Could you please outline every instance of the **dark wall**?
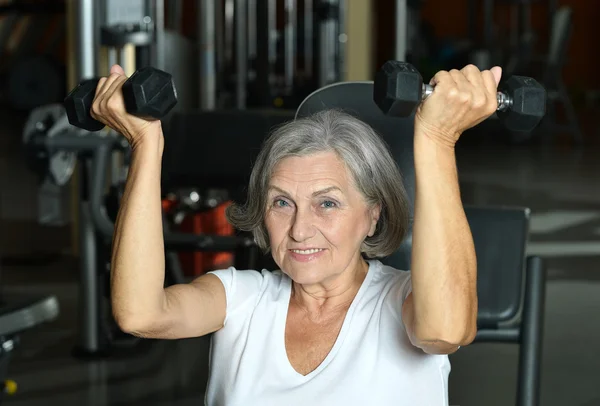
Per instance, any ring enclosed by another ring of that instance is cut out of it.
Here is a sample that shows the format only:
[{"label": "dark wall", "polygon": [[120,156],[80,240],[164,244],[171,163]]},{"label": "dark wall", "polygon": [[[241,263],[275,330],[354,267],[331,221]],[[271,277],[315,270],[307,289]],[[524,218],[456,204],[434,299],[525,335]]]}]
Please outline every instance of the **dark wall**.
[{"label": "dark wall", "polygon": [[[600,59],[599,55],[600,47],[597,39],[600,33],[598,26],[600,19],[600,2],[593,0],[561,0],[558,4],[572,7],[574,23],[573,32],[568,52],[568,63],[564,70],[564,77],[568,86],[579,88],[600,88],[600,77],[595,74],[597,65]],[[468,37],[468,0],[424,0],[424,5],[422,11],[422,18],[433,26],[437,37]],[[388,59],[393,57],[393,52],[395,4],[395,0],[375,0],[377,22],[376,67]],[[547,9],[545,0],[532,5],[532,25],[539,38],[537,51],[543,53],[547,50],[549,28]],[[509,6],[498,1],[495,10],[495,21],[498,26],[507,29],[509,20]],[[478,21],[478,34],[483,32],[483,19],[480,14]]]}]

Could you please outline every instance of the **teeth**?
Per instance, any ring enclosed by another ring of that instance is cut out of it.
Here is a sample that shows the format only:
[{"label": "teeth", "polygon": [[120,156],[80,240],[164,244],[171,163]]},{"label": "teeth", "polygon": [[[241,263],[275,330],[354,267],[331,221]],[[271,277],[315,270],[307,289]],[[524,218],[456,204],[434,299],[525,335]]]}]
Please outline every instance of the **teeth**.
[{"label": "teeth", "polygon": [[301,254],[307,255],[308,254],[313,254],[322,251],[322,249],[312,249],[308,250],[291,250],[296,253]]}]

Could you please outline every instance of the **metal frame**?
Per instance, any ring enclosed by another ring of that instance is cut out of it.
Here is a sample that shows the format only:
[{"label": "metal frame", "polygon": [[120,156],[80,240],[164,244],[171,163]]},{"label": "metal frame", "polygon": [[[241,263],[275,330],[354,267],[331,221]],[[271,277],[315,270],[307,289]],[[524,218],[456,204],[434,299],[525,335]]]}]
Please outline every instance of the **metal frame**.
[{"label": "metal frame", "polygon": [[542,351],[542,343],[544,323],[545,288],[546,284],[546,271],[541,257],[531,256],[526,259],[524,293],[522,315],[519,325],[513,328],[501,328],[495,329],[485,328],[478,331],[474,342],[497,342],[514,343],[519,345],[519,353],[516,402],[516,406],[539,406],[540,394]]}]

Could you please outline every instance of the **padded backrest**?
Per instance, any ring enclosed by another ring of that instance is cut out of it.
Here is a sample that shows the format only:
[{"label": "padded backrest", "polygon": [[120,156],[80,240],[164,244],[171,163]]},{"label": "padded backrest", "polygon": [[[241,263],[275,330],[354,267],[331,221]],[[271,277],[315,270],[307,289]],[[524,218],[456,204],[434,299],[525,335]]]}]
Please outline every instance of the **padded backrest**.
[{"label": "padded backrest", "polygon": [[[492,208],[482,207],[466,207],[465,211],[471,228],[477,254],[478,268],[479,322],[480,326],[487,326],[510,320],[517,315],[520,308],[523,282],[523,268],[529,213],[527,209]],[[414,117],[402,119],[385,116],[373,101],[373,82],[345,82],[324,87],[311,94],[299,107],[296,117],[303,117],[327,108],[339,108],[354,115],[372,126],[383,138],[387,143],[402,172],[407,190],[412,216],[414,205],[414,162],[413,149]],[[411,269],[410,262],[412,236],[410,232],[401,248],[393,255],[384,259],[384,262],[398,269]]]},{"label": "padded backrest", "polygon": [[477,258],[479,310],[478,315],[478,323],[480,327],[494,326],[498,323],[511,321],[518,316],[522,302],[522,295],[524,284],[524,266],[528,236],[530,210],[526,208],[508,207],[479,207],[466,205],[465,212],[473,237]]}]

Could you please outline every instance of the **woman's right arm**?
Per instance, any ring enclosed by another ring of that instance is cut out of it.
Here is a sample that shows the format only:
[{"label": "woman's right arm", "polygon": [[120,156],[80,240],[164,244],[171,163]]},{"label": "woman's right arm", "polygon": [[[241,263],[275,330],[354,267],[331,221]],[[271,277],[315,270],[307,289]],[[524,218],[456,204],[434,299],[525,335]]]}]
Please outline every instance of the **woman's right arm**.
[{"label": "woman's right arm", "polygon": [[162,157],[164,141],[160,121],[149,122],[126,113],[120,88],[127,78],[120,67],[113,67],[110,78],[99,84],[93,108],[93,116],[127,137],[132,147],[132,157],[123,195],[116,221],[113,239],[111,266],[111,299],[115,320],[122,330],[131,334],[151,338],[183,338],[201,336],[217,330],[223,326],[226,310],[225,290],[220,280],[215,275],[204,275],[189,283],[164,288],[165,260],[160,186]]},{"label": "woman's right arm", "polygon": [[191,283],[164,288],[165,268],[160,189],[160,177],[162,150],[162,131],[157,129],[144,135],[132,153],[132,159],[115,227],[111,268],[111,296],[114,316],[121,329],[135,335],[154,338],[181,338],[205,335],[222,327],[225,315],[225,292],[220,280],[214,275],[203,276]]}]

